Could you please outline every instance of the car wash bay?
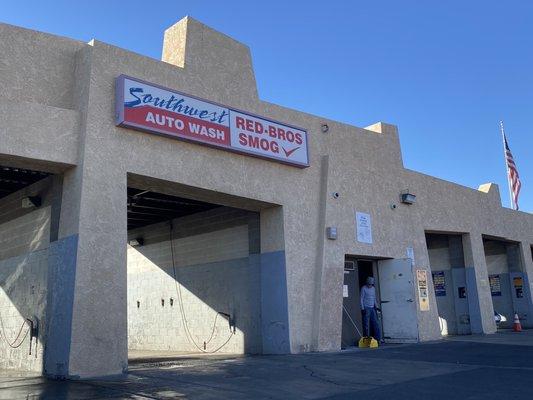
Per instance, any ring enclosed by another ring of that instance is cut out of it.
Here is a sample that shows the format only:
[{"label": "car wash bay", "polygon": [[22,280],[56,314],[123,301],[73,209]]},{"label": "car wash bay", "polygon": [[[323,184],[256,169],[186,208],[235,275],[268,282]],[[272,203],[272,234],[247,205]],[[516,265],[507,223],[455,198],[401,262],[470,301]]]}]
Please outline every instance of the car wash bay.
[{"label": "car wash bay", "polygon": [[[285,276],[278,276],[270,270],[271,275],[262,274],[262,268],[268,268],[260,253],[260,212],[251,211],[193,199],[160,193],[149,189],[128,187],[128,248],[127,252],[128,306],[128,346],[130,359],[141,359],[147,357],[206,353],[243,354],[280,353],[289,351]],[[277,315],[275,324],[264,325],[273,310]]]},{"label": "car wash bay", "polygon": [[[449,233],[426,233],[426,241],[432,274],[434,289],[438,308],[441,331],[442,335],[462,335],[471,333],[471,319],[476,312],[475,298],[477,293],[474,269],[465,265],[463,246],[464,235]],[[518,313],[523,325],[529,326],[527,295],[528,289],[527,279],[522,270],[518,243],[491,237],[483,236],[483,245],[491,297],[493,305],[495,320],[498,328],[511,328],[514,314]]]},{"label": "car wash bay", "polygon": [[57,242],[61,188],[61,177],[47,172],[5,165],[0,165],[0,368],[11,368],[42,373],[43,364],[44,344],[47,325],[45,321],[48,290],[48,259]]},{"label": "car wash bay", "polygon": [[440,329],[443,335],[458,335],[471,333],[470,317],[470,306],[468,302],[468,293],[475,290],[474,270],[470,268],[465,268],[462,235],[458,234],[432,233],[426,233],[426,242],[439,314]]},{"label": "car wash bay", "polygon": [[[290,352],[287,301],[287,290],[284,251],[277,251],[261,254],[260,215],[275,216],[280,215],[281,209],[262,204],[267,210],[250,210],[130,187],[127,193],[128,240],[127,261],[127,299],[129,348],[141,358],[153,352],[184,353],[266,354]],[[50,318],[55,317],[52,298],[63,281],[56,271],[58,249],[64,241],[58,240],[64,175],[59,171],[41,171],[0,164],[0,367],[43,373],[47,358],[55,356],[50,351]],[[63,262],[66,268],[74,267]],[[230,202],[227,197],[221,203]]]},{"label": "car wash bay", "polygon": [[529,309],[528,299],[529,297],[527,278],[523,272],[520,254],[519,243],[486,236],[483,240],[490,289],[493,306],[497,322],[498,328],[508,328],[512,327],[514,314],[517,313],[521,321],[524,326],[530,326]]}]

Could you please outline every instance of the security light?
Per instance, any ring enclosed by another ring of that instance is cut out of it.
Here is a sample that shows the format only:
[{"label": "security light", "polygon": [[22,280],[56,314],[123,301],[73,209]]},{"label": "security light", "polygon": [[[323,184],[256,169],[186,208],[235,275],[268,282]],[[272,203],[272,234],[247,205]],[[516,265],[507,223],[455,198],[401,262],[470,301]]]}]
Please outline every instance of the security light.
[{"label": "security light", "polygon": [[415,203],[416,201],[416,195],[413,194],[408,191],[402,193],[401,194],[400,198],[402,203],[410,205]]},{"label": "security light", "polygon": [[41,197],[37,196],[29,196],[22,198],[21,208],[25,208],[40,207],[42,203]]},{"label": "security light", "polygon": [[133,247],[135,247],[142,246],[144,243],[144,239],[141,237],[137,238],[135,238],[128,241],[128,244]]}]

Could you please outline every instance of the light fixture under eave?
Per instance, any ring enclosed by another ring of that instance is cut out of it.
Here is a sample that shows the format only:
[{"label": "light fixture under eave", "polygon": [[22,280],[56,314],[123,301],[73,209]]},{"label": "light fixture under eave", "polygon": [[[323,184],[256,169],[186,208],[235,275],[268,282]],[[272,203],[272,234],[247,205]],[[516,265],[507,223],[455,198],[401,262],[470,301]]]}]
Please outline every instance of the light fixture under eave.
[{"label": "light fixture under eave", "polygon": [[24,208],[33,208],[33,207],[37,208],[41,206],[42,202],[42,201],[41,197],[37,196],[30,196],[22,198],[21,207]]},{"label": "light fixture under eave", "polygon": [[128,241],[128,244],[133,247],[143,246],[144,242],[144,239],[141,237],[137,238],[135,238]]},{"label": "light fixture under eave", "polygon": [[400,199],[402,203],[410,205],[415,203],[416,201],[416,195],[415,195],[411,193],[407,190],[407,191],[402,192],[400,196]]}]

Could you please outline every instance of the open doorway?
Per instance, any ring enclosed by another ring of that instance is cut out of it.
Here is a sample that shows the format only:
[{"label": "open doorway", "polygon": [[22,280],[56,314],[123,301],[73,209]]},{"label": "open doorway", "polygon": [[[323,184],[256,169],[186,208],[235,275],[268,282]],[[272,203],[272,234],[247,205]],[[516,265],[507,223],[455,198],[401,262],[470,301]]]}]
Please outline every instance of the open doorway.
[{"label": "open doorway", "polygon": [[[382,259],[360,256],[346,255],[345,260],[343,295],[343,306],[342,333],[341,340],[342,348],[347,348],[356,345],[361,336],[366,334],[363,329],[360,293],[361,287],[365,284],[368,277],[373,277],[375,281],[376,299],[380,309],[378,313],[378,324],[382,339],[386,342],[393,343],[416,342],[418,338],[418,323],[414,287],[414,281],[412,263],[410,259]],[[370,327],[370,333],[373,337],[376,333]]]},{"label": "open doorway", "polygon": [[130,358],[134,359],[158,356],[188,354],[240,354],[261,352],[260,287],[259,264],[251,262],[250,255],[259,251],[259,213],[138,189],[128,188],[128,331]]},{"label": "open doorway", "polygon": [[[346,255],[345,260],[343,294],[343,312],[342,325],[341,348],[344,349],[356,346],[361,336],[365,334],[363,331],[363,324],[360,297],[360,289],[365,283],[368,277],[373,277],[377,280],[376,262],[373,260],[354,257]],[[379,303],[379,289],[376,284],[376,291]]]}]

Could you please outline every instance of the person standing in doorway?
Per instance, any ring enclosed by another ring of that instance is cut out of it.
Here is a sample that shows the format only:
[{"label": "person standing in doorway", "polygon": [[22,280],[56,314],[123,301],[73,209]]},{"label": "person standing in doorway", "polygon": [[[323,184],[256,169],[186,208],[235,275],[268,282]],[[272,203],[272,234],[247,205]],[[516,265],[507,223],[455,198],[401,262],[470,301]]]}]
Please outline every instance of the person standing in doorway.
[{"label": "person standing in doorway", "polygon": [[376,310],[379,309],[376,296],[376,290],[374,286],[375,281],[373,277],[368,277],[366,280],[366,284],[361,288],[360,295],[360,302],[363,315],[363,332],[366,336],[370,336],[370,324],[372,325],[372,329],[374,333],[374,338],[380,342],[381,342],[381,334]]}]

